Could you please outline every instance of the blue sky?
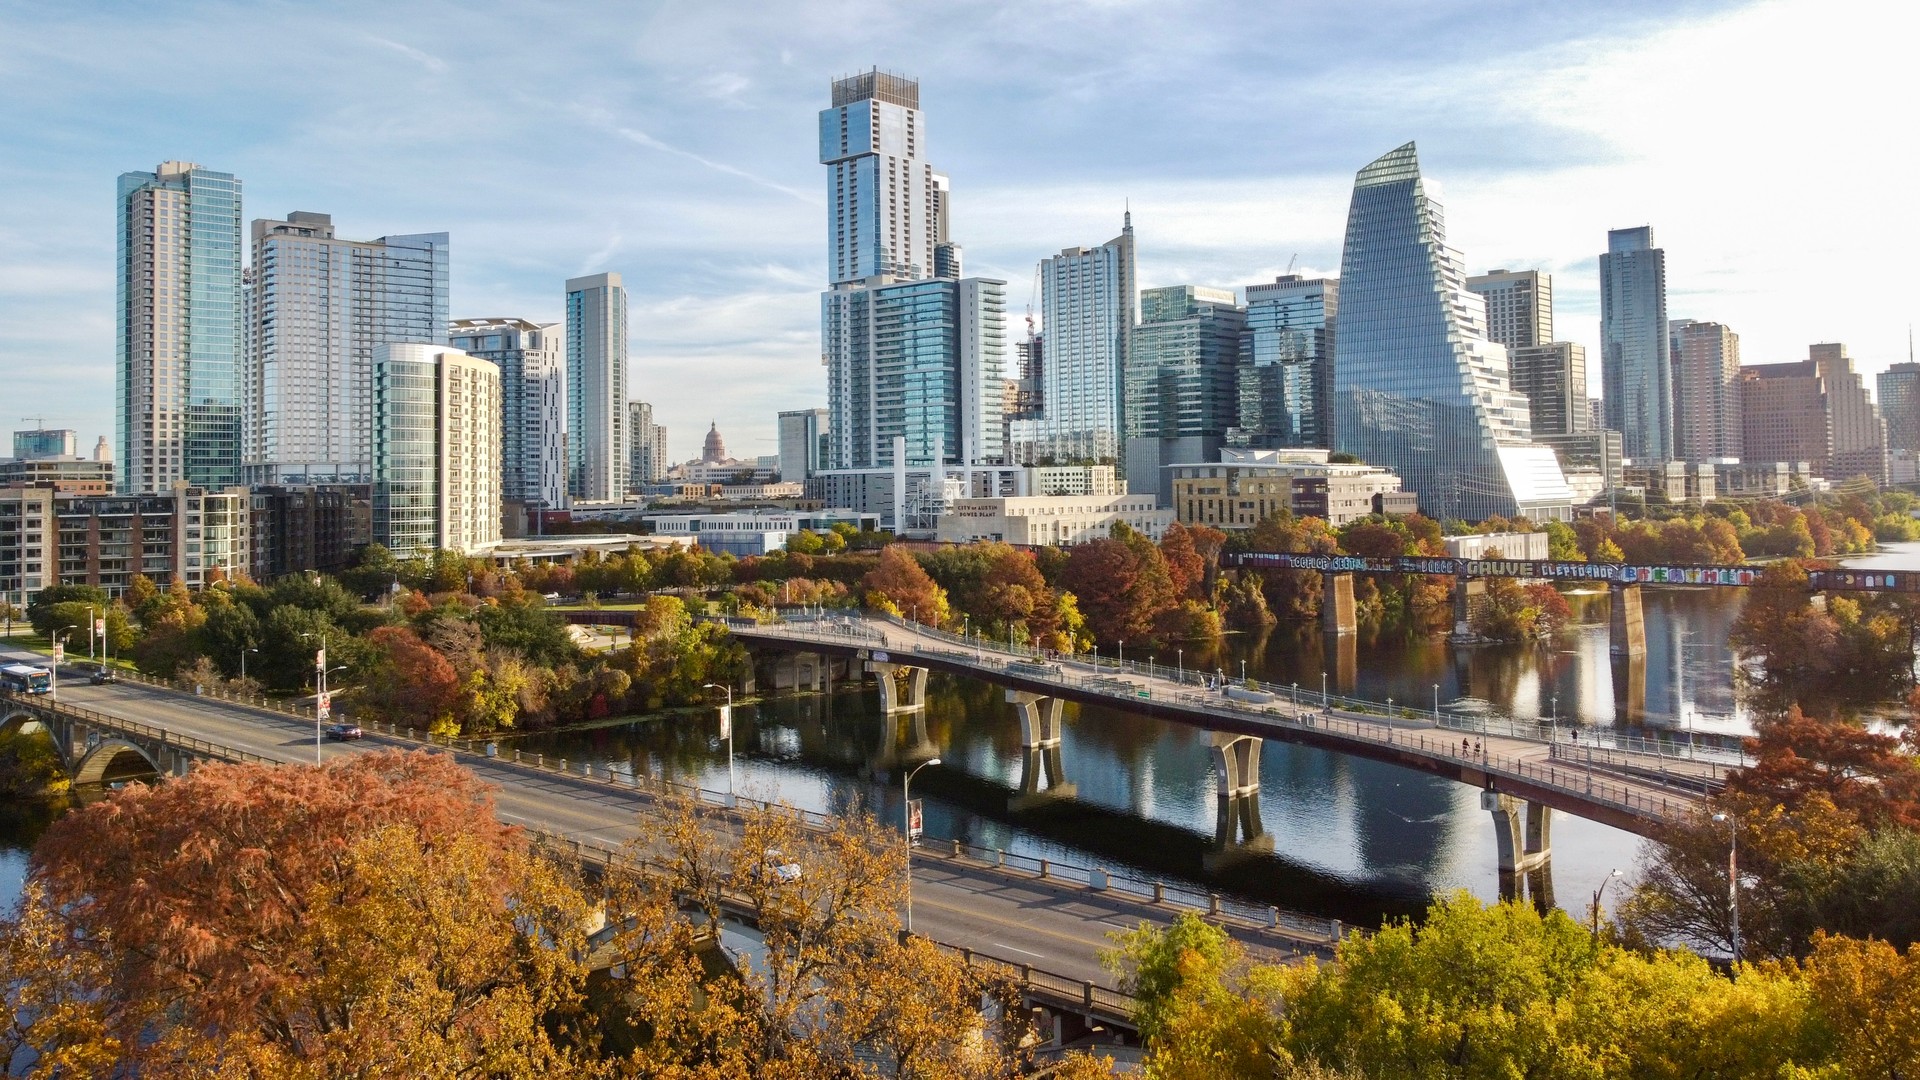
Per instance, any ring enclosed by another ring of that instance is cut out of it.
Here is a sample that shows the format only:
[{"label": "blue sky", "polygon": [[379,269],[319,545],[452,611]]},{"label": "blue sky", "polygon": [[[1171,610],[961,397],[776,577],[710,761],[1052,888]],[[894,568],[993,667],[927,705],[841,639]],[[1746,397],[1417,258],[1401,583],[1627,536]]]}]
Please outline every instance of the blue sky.
[{"label": "blue sky", "polygon": [[1561,337],[1597,346],[1596,258],[1608,228],[1651,223],[1668,253],[1672,316],[1723,320],[1740,333],[1747,363],[1802,358],[1810,341],[1843,340],[1868,372],[1904,357],[1920,294],[1911,65],[1895,5],[1858,3],[1164,3],[547,3],[0,3],[0,317],[0,360],[20,412],[79,429],[84,443],[111,432],[114,177],[181,158],[242,177],[248,218],[327,211],[347,237],[445,230],[453,235],[453,315],[558,318],[565,277],[617,269],[632,293],[632,393],[656,403],[676,457],[692,457],[711,418],[737,456],[774,452],[773,413],[825,402],[816,320],[827,230],[814,126],[831,78],[875,65],[921,79],[931,161],[951,175],[968,273],[1005,278],[1016,329],[1039,257],[1115,234],[1124,202],[1134,209],[1142,283],[1234,286],[1269,279],[1295,257],[1306,273],[1336,273],[1351,175],[1370,158],[1412,138],[1444,193],[1450,239],[1474,269],[1539,267],[1555,273]]}]

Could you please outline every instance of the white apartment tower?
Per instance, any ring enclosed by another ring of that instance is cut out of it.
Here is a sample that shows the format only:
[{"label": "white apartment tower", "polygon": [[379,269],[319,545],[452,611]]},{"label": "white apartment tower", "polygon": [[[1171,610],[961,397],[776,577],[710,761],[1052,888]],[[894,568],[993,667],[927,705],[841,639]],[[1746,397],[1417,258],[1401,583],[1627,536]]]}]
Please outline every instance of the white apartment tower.
[{"label": "white apartment tower", "polygon": [[623,500],[629,491],[630,446],[626,430],[628,419],[627,369],[628,365],[627,295],[618,273],[604,273],[566,281],[566,323],[567,487],[571,500],[596,502]]},{"label": "white apartment tower", "polygon": [[240,367],[245,333],[242,300],[241,182],[234,176],[171,160],[153,171],[122,173],[117,185],[116,424],[116,488],[123,493],[165,492],[178,482],[218,489],[239,482],[241,454]]},{"label": "white apartment tower", "polygon": [[[838,285],[883,275],[903,280],[936,276],[936,246],[946,242],[945,225],[950,197],[947,180],[922,158],[926,137],[917,81],[875,70],[832,82],[830,107],[819,114],[819,161],[828,168],[830,284]],[[957,277],[957,254],[950,276]]]},{"label": "white apartment tower", "polygon": [[1466,282],[1468,290],[1485,298],[1487,311],[1487,338],[1504,346],[1510,351],[1538,346],[1554,341],[1552,276],[1535,270],[1515,271],[1496,269],[1487,274],[1469,277]]},{"label": "white apartment tower", "polygon": [[1098,246],[1068,248],[1040,264],[1042,323],[1045,336],[1045,361],[1037,389],[1041,413],[1039,419],[1015,421],[1012,426],[1015,460],[1028,465],[1043,460],[1059,463],[1113,463],[1119,459],[1125,425],[1123,413],[1124,383],[1137,316],[1134,240],[1130,212],[1124,215],[1121,235]]},{"label": "white apartment tower", "polygon": [[498,543],[501,537],[501,379],[498,365],[445,346],[427,343],[388,343],[374,348],[374,410],[373,539],[404,557],[418,551],[443,549],[472,554]]},{"label": "white apartment tower", "polygon": [[449,308],[449,238],[447,233],[396,235],[363,242],[338,238],[330,214],[293,212],[284,220],[255,219],[251,226],[253,264],[248,291],[248,345],[243,422],[243,464],[247,482],[261,484],[367,482],[372,468],[372,352],[377,345],[393,342],[445,343]]},{"label": "white apartment tower", "polygon": [[559,323],[537,323],[520,318],[456,319],[448,332],[454,348],[495,363],[501,371],[502,430],[501,435],[503,500],[551,510],[567,506],[566,461],[566,386],[563,332]]}]

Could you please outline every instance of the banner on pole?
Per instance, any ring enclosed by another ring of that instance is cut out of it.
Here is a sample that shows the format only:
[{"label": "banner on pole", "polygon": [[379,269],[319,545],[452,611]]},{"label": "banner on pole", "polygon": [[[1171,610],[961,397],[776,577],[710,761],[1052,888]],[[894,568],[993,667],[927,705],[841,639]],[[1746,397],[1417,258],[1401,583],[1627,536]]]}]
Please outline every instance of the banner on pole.
[{"label": "banner on pole", "polygon": [[917,842],[923,832],[923,799],[913,799],[909,804],[908,810],[909,828],[909,843]]}]

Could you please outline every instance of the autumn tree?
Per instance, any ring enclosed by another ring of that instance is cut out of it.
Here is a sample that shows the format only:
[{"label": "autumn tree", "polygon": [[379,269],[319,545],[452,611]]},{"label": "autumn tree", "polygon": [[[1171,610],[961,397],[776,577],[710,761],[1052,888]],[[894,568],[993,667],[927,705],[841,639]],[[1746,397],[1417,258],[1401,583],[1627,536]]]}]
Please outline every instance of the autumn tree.
[{"label": "autumn tree", "polygon": [[949,603],[946,591],[936,584],[911,553],[904,546],[892,545],[881,551],[879,565],[861,582],[868,606],[935,627],[944,626],[950,619]]},{"label": "autumn tree", "polygon": [[1166,528],[1159,545],[1175,597],[1186,599],[1201,599],[1200,590],[1206,576],[1207,562],[1197,549],[1193,536],[1184,525],[1174,522]]},{"label": "autumn tree", "polygon": [[408,627],[380,627],[369,636],[368,661],[363,665],[359,685],[352,698],[356,709],[371,718],[429,729],[451,716],[459,688],[459,677],[451,663]]},{"label": "autumn tree", "polygon": [[1136,1001],[1134,1018],[1149,1051],[1148,1074],[1170,1080],[1235,1080],[1242,1077],[1275,1076],[1291,1059],[1281,1047],[1280,1003],[1273,968],[1249,964],[1238,944],[1223,931],[1188,911],[1163,928],[1143,923],[1132,931],[1115,934],[1116,948],[1103,955],[1103,962]]}]

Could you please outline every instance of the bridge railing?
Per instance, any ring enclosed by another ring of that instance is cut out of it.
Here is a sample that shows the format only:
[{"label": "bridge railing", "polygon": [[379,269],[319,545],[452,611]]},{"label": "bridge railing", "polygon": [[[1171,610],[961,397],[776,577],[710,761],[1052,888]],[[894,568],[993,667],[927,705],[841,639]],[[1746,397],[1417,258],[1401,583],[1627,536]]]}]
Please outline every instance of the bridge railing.
[{"label": "bridge railing", "polygon": [[23,696],[10,691],[0,691],[0,699],[31,709],[44,710],[110,733],[156,742],[165,747],[180,749],[211,758],[230,761],[263,764],[277,764],[273,760],[225,745],[187,736],[162,728],[72,705],[68,705],[44,696]]}]

